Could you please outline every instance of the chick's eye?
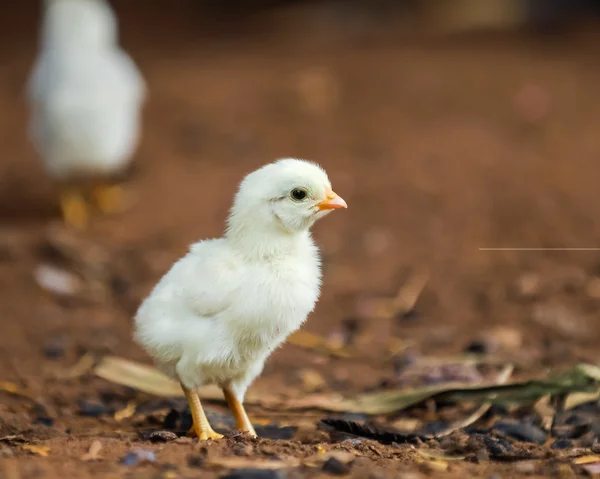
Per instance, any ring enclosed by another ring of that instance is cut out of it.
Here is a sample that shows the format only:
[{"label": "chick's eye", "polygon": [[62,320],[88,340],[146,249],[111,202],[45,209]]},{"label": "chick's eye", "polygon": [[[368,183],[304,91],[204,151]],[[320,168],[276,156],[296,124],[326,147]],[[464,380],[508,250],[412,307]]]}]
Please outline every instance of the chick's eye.
[{"label": "chick's eye", "polygon": [[306,191],[302,189],[296,188],[291,191],[291,196],[294,200],[299,201],[305,199],[307,195]]}]

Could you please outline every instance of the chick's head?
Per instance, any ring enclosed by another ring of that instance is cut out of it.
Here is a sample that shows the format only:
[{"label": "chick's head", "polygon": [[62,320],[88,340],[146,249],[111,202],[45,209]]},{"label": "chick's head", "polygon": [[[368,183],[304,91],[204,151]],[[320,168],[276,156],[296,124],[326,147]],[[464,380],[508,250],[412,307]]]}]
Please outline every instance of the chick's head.
[{"label": "chick's head", "polygon": [[56,46],[67,47],[71,46],[97,48],[112,47],[117,41],[117,19],[110,5],[104,0],[44,0],[45,11],[42,29],[42,44],[46,46]]},{"label": "chick's head", "polygon": [[332,190],[331,184],[325,171],[316,164],[302,160],[286,158],[267,165],[246,176],[240,185],[229,220],[229,229],[235,228],[240,221],[252,224],[264,231],[269,229],[287,233],[307,231],[315,222],[335,209],[346,208],[346,202]]}]

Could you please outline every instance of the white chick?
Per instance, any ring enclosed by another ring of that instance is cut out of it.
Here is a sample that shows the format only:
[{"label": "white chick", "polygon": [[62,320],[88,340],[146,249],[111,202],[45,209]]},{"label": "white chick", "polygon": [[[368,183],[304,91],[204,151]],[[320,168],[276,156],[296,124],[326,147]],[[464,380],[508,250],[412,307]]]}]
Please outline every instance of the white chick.
[{"label": "white chick", "polygon": [[242,405],[245,392],[252,381],[261,373],[265,360],[291,333],[300,327],[314,307],[319,295],[321,275],[319,254],[309,231],[316,221],[334,209],[347,207],[345,201],[333,191],[325,171],[313,163],[295,159],[283,159],[267,165],[247,175],[240,185],[222,238],[205,240],[192,245],[187,255],[178,261],[160,281],[138,310],[135,320],[135,339],[153,358],[160,369],[180,382],[190,406],[194,422],[193,432],[202,440],[223,437],[213,431],[204,414],[197,392],[199,386],[217,383],[222,389],[239,429],[255,435],[254,429]]},{"label": "white chick", "polygon": [[122,192],[117,185],[112,185],[114,178],[128,167],[138,143],[142,108],[146,95],[145,82],[131,58],[119,47],[116,15],[105,0],[44,0],[44,10],[41,33],[41,45],[28,83],[28,93],[31,112],[30,135],[48,174],[59,183],[61,190],[61,208],[65,222],[73,227],[84,228],[88,220],[88,200],[92,199],[103,213],[121,209]]}]

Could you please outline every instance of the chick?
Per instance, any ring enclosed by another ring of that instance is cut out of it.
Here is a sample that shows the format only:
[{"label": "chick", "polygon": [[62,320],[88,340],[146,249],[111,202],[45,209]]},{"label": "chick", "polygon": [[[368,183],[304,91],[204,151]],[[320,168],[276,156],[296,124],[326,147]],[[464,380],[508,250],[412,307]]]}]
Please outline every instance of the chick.
[{"label": "chick", "polygon": [[226,232],[222,238],[205,240],[192,245],[187,255],[175,263],[141,305],[135,318],[135,339],[153,358],[162,371],[179,381],[189,403],[193,418],[193,431],[201,440],[222,438],[211,427],[203,411],[196,389],[207,384],[216,384],[221,387],[240,430],[256,434],[242,404],[247,387],[261,373],[266,359],[291,333],[300,327],[314,307],[319,295],[321,275],[319,254],[309,231],[316,221],[335,209],[347,207],[346,202],[331,189],[331,184],[325,171],[313,163],[295,159],[283,159],[267,165],[247,175],[240,185],[228,218]]},{"label": "chick", "polygon": [[44,11],[41,29],[41,45],[29,79],[28,94],[31,113],[29,134],[48,174],[58,183],[61,190],[61,206],[64,222],[79,229],[86,226],[92,204],[107,214],[122,209],[123,192],[114,182],[115,177],[127,168],[137,146],[140,129],[140,112],[146,96],[145,82],[133,61],[118,45],[116,16],[105,0],[44,0]]}]

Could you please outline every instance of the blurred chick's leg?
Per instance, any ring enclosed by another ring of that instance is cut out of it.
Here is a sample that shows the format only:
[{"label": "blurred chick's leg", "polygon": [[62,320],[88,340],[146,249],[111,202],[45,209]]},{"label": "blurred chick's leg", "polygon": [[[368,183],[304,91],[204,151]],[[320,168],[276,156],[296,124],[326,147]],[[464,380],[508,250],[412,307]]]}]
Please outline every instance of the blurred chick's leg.
[{"label": "blurred chick's leg", "polygon": [[100,211],[105,214],[119,213],[125,210],[127,205],[125,192],[121,186],[115,185],[102,184],[95,187],[92,192],[95,203]]},{"label": "blurred chick's leg", "polygon": [[193,420],[193,425],[192,429],[196,436],[201,440],[206,440],[211,439],[215,440],[223,437],[223,435],[215,432],[210,425],[204,411],[203,410],[200,399],[196,391],[191,390],[187,388],[182,384],[181,385],[190,408]]},{"label": "blurred chick's leg", "polygon": [[229,386],[225,386],[223,389],[224,396],[233,414],[237,427],[240,431],[249,432],[252,436],[256,437],[257,435],[251,422],[249,419],[244,407],[231,390]]},{"label": "blurred chick's leg", "polygon": [[88,206],[82,193],[78,189],[70,187],[66,187],[62,189],[60,196],[60,202],[63,219],[66,225],[76,229],[84,229],[87,225],[89,217]]}]

